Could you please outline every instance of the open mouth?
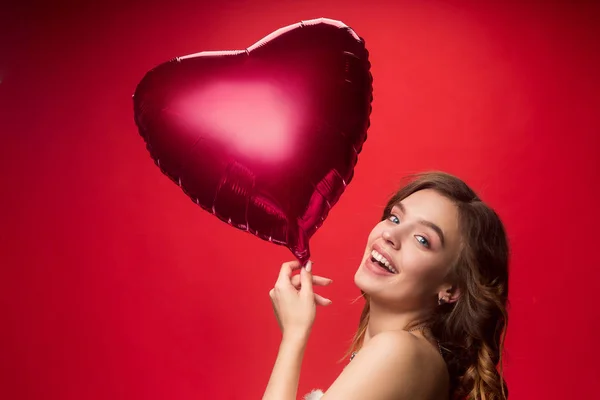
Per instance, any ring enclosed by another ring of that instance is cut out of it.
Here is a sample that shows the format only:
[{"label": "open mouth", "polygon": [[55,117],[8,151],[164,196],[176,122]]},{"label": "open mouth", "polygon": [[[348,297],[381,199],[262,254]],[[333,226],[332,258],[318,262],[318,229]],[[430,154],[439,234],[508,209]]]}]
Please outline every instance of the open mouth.
[{"label": "open mouth", "polygon": [[371,255],[371,261],[372,261],[383,269],[391,273],[395,274],[399,273],[398,272],[387,258],[375,250],[372,250]]}]

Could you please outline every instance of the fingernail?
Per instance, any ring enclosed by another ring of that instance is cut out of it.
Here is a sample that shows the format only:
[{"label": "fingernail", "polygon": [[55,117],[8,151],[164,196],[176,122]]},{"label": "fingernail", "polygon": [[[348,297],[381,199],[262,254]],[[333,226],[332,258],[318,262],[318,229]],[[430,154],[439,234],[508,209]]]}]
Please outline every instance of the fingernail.
[{"label": "fingernail", "polygon": [[312,268],[312,261],[309,260],[306,265],[306,267],[305,267],[307,272],[311,272]]}]

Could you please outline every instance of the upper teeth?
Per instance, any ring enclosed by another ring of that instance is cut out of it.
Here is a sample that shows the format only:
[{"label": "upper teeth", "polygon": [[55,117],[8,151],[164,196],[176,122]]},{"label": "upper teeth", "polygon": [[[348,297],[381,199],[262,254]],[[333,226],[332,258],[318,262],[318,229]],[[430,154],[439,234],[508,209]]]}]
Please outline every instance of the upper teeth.
[{"label": "upper teeth", "polygon": [[374,259],[378,261],[381,265],[385,266],[390,272],[397,273],[396,269],[392,266],[390,262],[381,254],[375,250],[372,250],[371,255]]}]

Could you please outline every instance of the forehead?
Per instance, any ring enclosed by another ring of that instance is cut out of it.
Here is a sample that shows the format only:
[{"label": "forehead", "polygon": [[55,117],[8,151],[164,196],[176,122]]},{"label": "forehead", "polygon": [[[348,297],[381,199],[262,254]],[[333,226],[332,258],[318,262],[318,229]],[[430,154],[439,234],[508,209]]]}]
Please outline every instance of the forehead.
[{"label": "forehead", "polygon": [[458,210],[455,204],[448,198],[431,189],[425,189],[416,192],[407,197],[400,202],[405,210],[407,217],[422,220],[426,220],[435,224],[442,229],[446,237],[450,240],[457,238],[458,234]]}]

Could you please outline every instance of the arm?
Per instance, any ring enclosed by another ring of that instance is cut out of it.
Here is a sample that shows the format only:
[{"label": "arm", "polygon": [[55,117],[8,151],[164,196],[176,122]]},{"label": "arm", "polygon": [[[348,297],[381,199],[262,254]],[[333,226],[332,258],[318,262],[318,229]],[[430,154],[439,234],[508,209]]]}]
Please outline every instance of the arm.
[{"label": "arm", "polygon": [[292,276],[292,271],[300,268],[300,263],[294,262],[283,264],[277,281],[274,288],[270,291],[270,295],[277,320],[283,335],[276,361],[262,400],[296,400],[300,371],[306,345],[316,313],[316,305],[328,306],[332,302],[313,292],[313,284],[321,286],[330,285],[331,279],[312,275],[311,268],[313,264],[309,261],[304,269],[302,267],[299,275]]},{"label": "arm", "polygon": [[263,400],[295,400],[297,395],[298,386],[301,366],[306,344],[306,340],[300,337],[296,338],[284,338],[280,345],[276,361],[265,392],[263,396]]},{"label": "arm", "polygon": [[373,337],[368,343],[347,366],[320,400],[357,400],[361,399],[380,400],[392,399],[397,400],[408,400],[429,398],[437,386],[438,380],[442,378],[439,367],[432,355],[417,343],[416,338],[406,332],[384,332]]}]

